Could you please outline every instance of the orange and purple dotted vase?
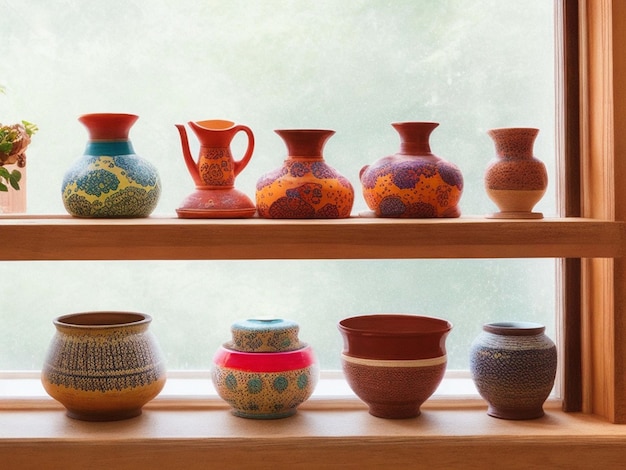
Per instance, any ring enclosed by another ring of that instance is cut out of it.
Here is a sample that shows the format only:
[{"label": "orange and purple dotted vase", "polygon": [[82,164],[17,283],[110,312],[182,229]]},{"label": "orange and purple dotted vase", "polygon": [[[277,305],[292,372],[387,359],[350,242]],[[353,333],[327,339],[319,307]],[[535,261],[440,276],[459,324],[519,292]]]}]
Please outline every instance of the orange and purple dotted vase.
[{"label": "orange and purple dotted vase", "polygon": [[288,155],[282,166],[264,175],[258,180],[256,188],[256,203],[259,216],[272,219],[299,219],[322,218],[326,219],[345,218],[350,216],[354,200],[354,191],[350,182],[336,170],[326,163],[322,153],[325,143],[335,132],[331,130],[315,129],[275,130],[287,145]]},{"label": "orange and purple dotted vase", "polygon": [[360,173],[363,195],[369,208],[379,217],[426,218],[452,218],[460,216],[459,202],[463,191],[463,175],[457,166],[433,154],[429,142],[430,133],[440,124],[432,122],[403,122],[391,124],[400,135],[401,145],[398,153],[380,159],[370,165],[363,167]]}]

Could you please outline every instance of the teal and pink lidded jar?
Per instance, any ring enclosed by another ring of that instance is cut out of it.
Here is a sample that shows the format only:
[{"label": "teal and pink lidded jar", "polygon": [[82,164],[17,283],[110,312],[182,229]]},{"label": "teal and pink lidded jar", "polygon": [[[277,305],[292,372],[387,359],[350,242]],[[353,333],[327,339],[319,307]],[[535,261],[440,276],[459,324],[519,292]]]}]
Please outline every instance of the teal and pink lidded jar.
[{"label": "teal and pink lidded jar", "polygon": [[231,328],[232,340],[222,345],[215,354],[211,374],[214,385],[220,397],[230,404],[234,415],[247,418],[262,419],[274,419],[288,417],[296,413],[297,407],[310,397],[319,379],[319,367],[311,346],[300,341],[298,337],[299,328],[296,322],[280,319],[251,319],[234,323]]}]

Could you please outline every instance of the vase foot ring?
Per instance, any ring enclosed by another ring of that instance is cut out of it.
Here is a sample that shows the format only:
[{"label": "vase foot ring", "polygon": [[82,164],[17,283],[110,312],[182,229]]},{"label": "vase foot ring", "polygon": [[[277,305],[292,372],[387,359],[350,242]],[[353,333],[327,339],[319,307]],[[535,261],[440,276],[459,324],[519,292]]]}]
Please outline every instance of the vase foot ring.
[{"label": "vase foot ring", "polygon": [[234,409],[231,411],[233,415],[238,417],[251,419],[262,420],[270,420],[281,419],[289,417],[295,415],[297,410],[295,408],[283,412],[271,413],[249,413],[245,411]]},{"label": "vase foot ring", "polygon": [[133,418],[142,415],[142,408],[137,409],[99,413],[71,410],[66,410],[66,415],[70,418],[83,421],[99,422],[110,421],[118,421]]},{"label": "vase foot ring", "polygon": [[537,419],[543,417],[545,414],[542,407],[538,408],[530,409],[501,409],[489,407],[487,413],[491,417],[508,420],[528,420]]},{"label": "vase foot ring", "polygon": [[498,212],[487,215],[486,218],[491,219],[542,219],[544,214],[540,212],[522,211],[504,211],[502,212]]},{"label": "vase foot ring", "polygon": [[251,208],[239,209],[186,209],[180,208],[176,210],[179,218],[187,218],[191,219],[206,218],[220,219],[229,218],[249,218],[254,216],[256,212],[256,207]]},{"label": "vase foot ring", "polygon": [[421,415],[421,410],[414,405],[403,406],[393,405],[369,405],[369,414],[378,418],[391,419],[408,419],[415,418]]}]

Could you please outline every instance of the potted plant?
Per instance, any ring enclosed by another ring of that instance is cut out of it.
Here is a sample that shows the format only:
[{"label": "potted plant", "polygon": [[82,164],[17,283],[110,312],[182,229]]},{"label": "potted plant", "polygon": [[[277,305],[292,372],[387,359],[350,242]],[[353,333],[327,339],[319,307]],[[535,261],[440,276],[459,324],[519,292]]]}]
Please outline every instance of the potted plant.
[{"label": "potted plant", "polygon": [[[7,192],[10,186],[16,190],[20,189],[19,183],[22,177],[21,172],[17,169],[13,169],[9,170],[6,166],[16,164],[18,168],[24,168],[26,164],[26,157],[25,152],[31,140],[31,136],[38,130],[36,125],[26,121],[21,121],[21,123],[6,125],[0,124],[0,191]],[[4,87],[0,86],[0,93],[4,93]]]}]

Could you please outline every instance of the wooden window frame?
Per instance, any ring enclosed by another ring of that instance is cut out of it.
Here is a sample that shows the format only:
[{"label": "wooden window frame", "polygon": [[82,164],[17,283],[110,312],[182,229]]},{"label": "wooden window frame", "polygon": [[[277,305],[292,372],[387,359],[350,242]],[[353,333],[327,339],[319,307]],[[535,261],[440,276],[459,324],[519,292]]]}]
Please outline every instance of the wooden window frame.
[{"label": "wooden window frame", "polygon": [[365,469],[386,466],[465,468],[503,460],[512,468],[553,465],[563,468],[591,468],[601,462],[605,468],[618,468],[623,462],[626,428],[610,424],[626,422],[626,195],[618,191],[626,171],[626,60],[614,46],[626,43],[626,2],[619,0],[559,0],[558,11],[567,19],[561,52],[568,78],[557,96],[567,111],[560,144],[565,148],[561,188],[567,187],[561,208],[563,218],[538,221],[490,221],[466,218],[443,221],[403,221],[350,219],[342,221],[183,221],[157,218],[128,221],[87,221],[61,217],[0,218],[0,230],[7,238],[21,240],[13,249],[0,254],[1,260],[106,259],[281,259],[302,257],[324,259],[354,258],[563,257],[564,298],[561,303],[565,394],[563,406],[583,413],[563,413],[549,404],[546,419],[529,422],[513,422],[486,417],[483,405],[459,401],[425,404],[426,415],[412,421],[382,420],[368,416],[361,404],[303,405],[303,412],[288,420],[265,423],[231,417],[226,407],[215,409],[202,404],[150,405],[146,418],[114,423],[82,423],[65,419],[58,408],[5,406],[0,411],[0,461],[14,468],[142,468],[205,468],[209,465],[227,465],[232,468],[259,462],[284,462],[304,469],[337,464]]},{"label": "wooden window frame", "polygon": [[[581,216],[599,220],[626,221],[626,194],[618,190],[626,173],[626,162],[623,156],[626,150],[626,57],[616,46],[626,42],[626,2],[615,0],[580,0],[580,124]],[[626,324],[625,320],[626,292],[623,285],[626,278],[626,262],[622,256],[613,258],[583,258],[581,265],[582,294],[581,299],[582,407],[584,412],[600,415],[615,423],[626,423]]]}]

